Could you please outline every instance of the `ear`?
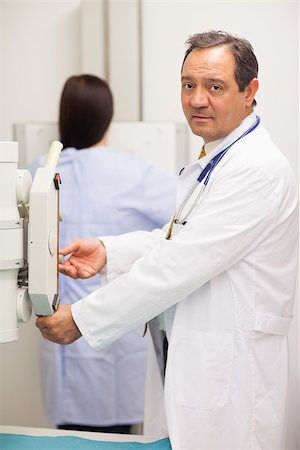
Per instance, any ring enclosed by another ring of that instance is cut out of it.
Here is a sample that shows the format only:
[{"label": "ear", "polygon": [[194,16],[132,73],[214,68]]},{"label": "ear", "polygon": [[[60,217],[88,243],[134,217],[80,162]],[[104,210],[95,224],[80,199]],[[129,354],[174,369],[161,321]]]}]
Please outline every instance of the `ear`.
[{"label": "ear", "polygon": [[247,106],[251,106],[258,90],[259,84],[258,80],[257,78],[253,78],[245,89],[245,96],[246,104]]}]

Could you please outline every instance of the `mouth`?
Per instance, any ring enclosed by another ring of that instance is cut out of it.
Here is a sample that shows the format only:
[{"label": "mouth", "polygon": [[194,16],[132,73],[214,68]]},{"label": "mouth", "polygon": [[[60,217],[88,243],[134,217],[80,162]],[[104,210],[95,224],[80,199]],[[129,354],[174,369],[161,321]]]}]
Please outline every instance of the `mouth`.
[{"label": "mouth", "polygon": [[197,114],[193,114],[192,116],[192,120],[196,121],[197,122],[207,122],[209,120],[213,118],[210,116],[203,115]]}]

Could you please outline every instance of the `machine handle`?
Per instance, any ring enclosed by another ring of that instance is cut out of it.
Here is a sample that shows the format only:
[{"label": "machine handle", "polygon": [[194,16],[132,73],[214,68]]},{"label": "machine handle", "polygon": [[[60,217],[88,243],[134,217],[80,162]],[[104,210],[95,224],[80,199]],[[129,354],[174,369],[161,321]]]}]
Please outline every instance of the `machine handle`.
[{"label": "machine handle", "polygon": [[45,167],[51,168],[55,169],[55,168],[58,163],[61,151],[63,147],[63,144],[59,141],[53,141],[50,146],[48,153],[48,157],[46,162]]}]

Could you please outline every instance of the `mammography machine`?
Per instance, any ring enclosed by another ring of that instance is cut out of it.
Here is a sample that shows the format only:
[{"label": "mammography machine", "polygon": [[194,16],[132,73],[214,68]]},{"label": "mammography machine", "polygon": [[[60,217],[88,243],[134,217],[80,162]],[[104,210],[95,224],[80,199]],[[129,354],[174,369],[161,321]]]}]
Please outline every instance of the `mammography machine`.
[{"label": "mammography machine", "polygon": [[60,182],[59,174],[55,170],[62,147],[60,142],[54,141],[50,147],[45,167],[38,169],[33,180],[29,171],[17,169],[18,157],[18,142],[0,142],[0,178],[1,182],[0,203],[0,281],[1,287],[0,344],[18,339],[18,324],[27,322],[31,315],[32,305],[36,315],[51,315],[59,304],[57,267],[58,259],[59,186]]}]

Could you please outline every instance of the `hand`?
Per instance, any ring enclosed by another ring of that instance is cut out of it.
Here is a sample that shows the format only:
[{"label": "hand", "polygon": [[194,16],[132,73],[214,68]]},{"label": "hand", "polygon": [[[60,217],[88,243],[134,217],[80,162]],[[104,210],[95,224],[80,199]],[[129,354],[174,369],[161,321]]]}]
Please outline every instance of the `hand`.
[{"label": "hand", "polygon": [[71,305],[65,304],[60,304],[56,312],[52,316],[38,317],[36,321],[36,325],[39,329],[44,338],[56,343],[63,344],[69,344],[81,337],[81,333],[73,319],[71,311]]},{"label": "hand", "polygon": [[74,241],[70,244],[58,252],[65,256],[71,253],[73,254],[62,264],[58,264],[58,268],[60,272],[73,278],[80,278],[85,279],[93,276],[99,272],[103,268],[106,263],[106,251],[102,242],[95,238],[83,238]]}]

